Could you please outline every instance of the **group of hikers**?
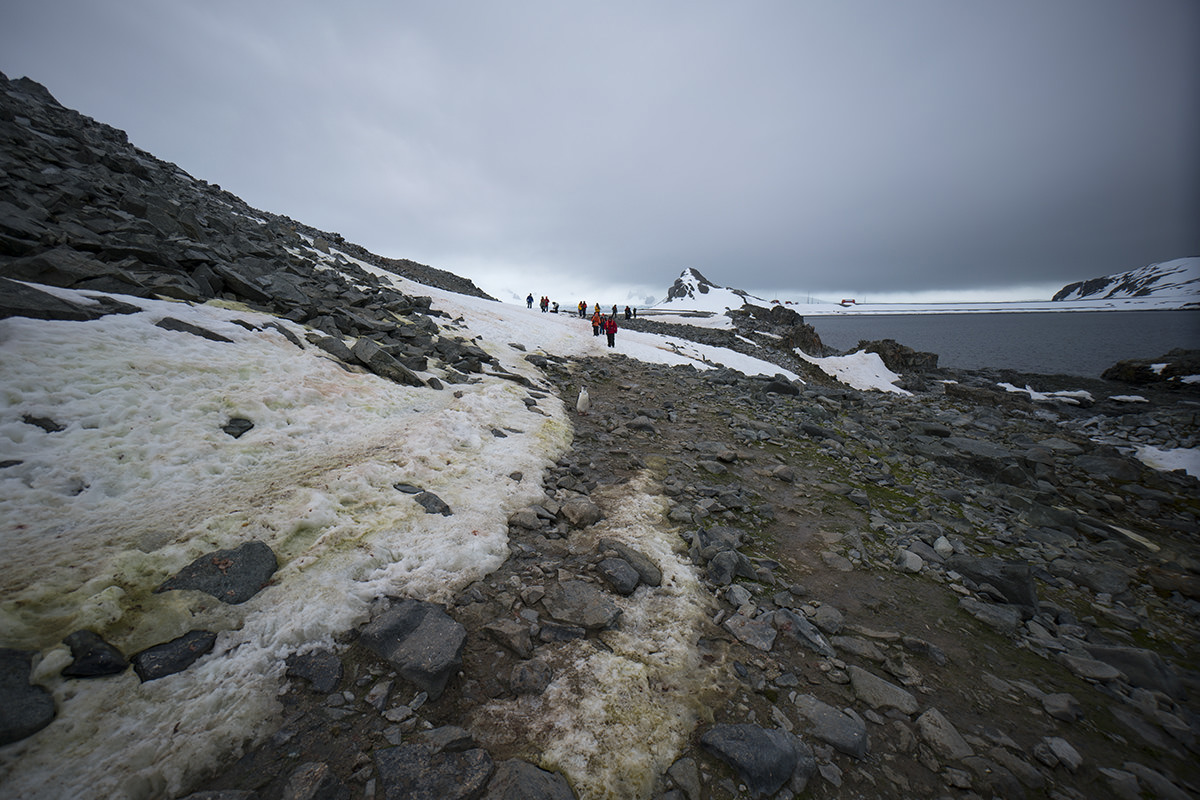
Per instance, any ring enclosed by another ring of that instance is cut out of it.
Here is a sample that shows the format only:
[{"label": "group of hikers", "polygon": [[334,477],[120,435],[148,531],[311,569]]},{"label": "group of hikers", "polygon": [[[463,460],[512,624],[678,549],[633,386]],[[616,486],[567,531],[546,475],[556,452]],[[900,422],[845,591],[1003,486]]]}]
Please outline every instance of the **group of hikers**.
[{"label": "group of hikers", "polygon": [[[548,297],[544,296],[539,299],[539,307],[542,313],[546,313],[550,312],[559,313],[559,305],[557,302],[551,303]],[[531,293],[526,297],[527,307],[532,309],[534,300]]]},{"label": "group of hikers", "polygon": [[[598,337],[602,331],[607,336],[607,343],[609,347],[615,347],[615,335],[618,329],[617,321],[618,307],[615,303],[611,308],[611,314],[602,312],[600,307],[597,303],[592,305],[593,311],[591,318],[593,336]],[[551,302],[548,297],[542,296],[538,302],[541,313],[559,313],[559,303]],[[580,301],[577,306],[578,317],[586,320],[588,307],[587,301]],[[626,305],[624,315],[626,320],[637,318],[636,309]],[[531,292],[526,299],[528,309],[533,309],[534,298]]]}]

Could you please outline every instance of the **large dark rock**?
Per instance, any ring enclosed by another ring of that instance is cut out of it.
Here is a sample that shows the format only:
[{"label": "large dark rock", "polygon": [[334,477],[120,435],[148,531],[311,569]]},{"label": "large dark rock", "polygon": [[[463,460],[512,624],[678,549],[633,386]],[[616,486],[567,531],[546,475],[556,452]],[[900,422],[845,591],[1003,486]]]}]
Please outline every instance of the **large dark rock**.
[{"label": "large dark rock", "polygon": [[71,287],[88,279],[109,275],[117,270],[112,266],[71,248],[63,246],[45,250],[36,254],[0,263],[0,275],[17,280],[62,287]]},{"label": "large dark rock", "polygon": [[1101,373],[1104,379],[1140,385],[1157,383],[1178,384],[1186,377],[1200,374],[1200,350],[1193,350],[1177,348],[1156,359],[1132,359],[1118,362]]},{"label": "large dark rock", "polygon": [[420,387],[424,385],[422,379],[386,352],[377,344],[369,339],[359,338],[351,349],[352,355],[361,363],[377,375],[386,379],[405,385]]},{"label": "large dark rock", "polygon": [[489,783],[483,800],[574,800],[575,795],[562,775],[544,770],[529,762],[518,759],[509,759],[496,765],[495,772]]},{"label": "large dark rock", "polygon": [[1083,646],[1093,658],[1115,667],[1125,674],[1133,685],[1159,692],[1175,698],[1183,698],[1183,687],[1179,677],[1162,657],[1153,651],[1141,648],[1114,645],[1086,644]]},{"label": "large dark rock", "polygon": [[328,764],[321,762],[307,762],[298,766],[290,775],[283,791],[283,800],[349,800],[351,793],[350,789],[333,771]]},{"label": "large dark rock", "polygon": [[187,333],[193,335],[213,341],[225,343],[233,343],[231,339],[203,328],[172,317],[163,317],[155,326],[164,330]]},{"label": "large dark rock", "polygon": [[576,580],[567,580],[549,587],[543,601],[549,615],[557,621],[591,630],[597,630],[610,627],[615,624],[622,612],[605,594],[591,584]]},{"label": "large dark rock", "polygon": [[196,630],[168,642],[148,648],[134,655],[131,660],[135,671],[143,683],[185,670],[197,660],[212,650],[217,636],[215,632]]},{"label": "large dark rock", "polygon": [[71,649],[73,662],[62,670],[61,674],[65,677],[74,678],[90,678],[120,673],[128,667],[128,662],[117,648],[105,641],[97,634],[89,630],[80,630],[68,636],[64,641]]},{"label": "large dark rock", "polygon": [[1014,562],[993,558],[978,558],[962,555],[953,555],[945,561],[947,569],[955,571],[968,578],[978,585],[987,584],[996,589],[1008,603],[1019,607],[1026,618],[1037,612],[1038,606],[1037,592],[1030,565],[1024,562]]},{"label": "large dark rock", "polygon": [[229,604],[239,604],[248,600],[265,587],[278,567],[275,555],[269,546],[259,541],[251,541],[235,549],[214,551],[201,556],[157,588],[155,592],[190,589],[201,591]]},{"label": "large dark rock", "polygon": [[410,599],[396,603],[362,629],[360,639],[369,649],[390,662],[401,676],[435,699],[441,696],[448,682],[461,666],[466,634],[465,628],[453,619],[438,605]]},{"label": "large dark rock", "polygon": [[733,767],[754,798],[772,795],[789,780],[797,764],[797,754],[791,735],[779,729],[767,729],[751,724],[719,724],[710,729],[700,737],[700,743],[707,750]]},{"label": "large dark rock", "polygon": [[872,341],[860,340],[854,350],[878,354],[886,367],[894,373],[925,372],[936,370],[938,365],[938,357],[936,353],[916,351],[891,339]]},{"label": "large dark rock", "polygon": [[34,653],[5,648],[0,650],[0,746],[21,740],[46,727],[55,717],[55,701],[45,688],[30,683],[31,664]]},{"label": "large dark rock", "polygon": [[771,613],[770,621],[777,631],[788,636],[812,651],[820,655],[831,658],[836,656],[836,652],[818,628],[802,615],[788,609],[779,609]]},{"label": "large dark rock", "polygon": [[99,305],[77,304],[55,296],[21,282],[0,278],[0,318],[18,316],[36,319],[81,321],[95,319],[102,315]]},{"label": "large dark rock", "polygon": [[292,655],[287,660],[287,675],[299,677],[309,681],[315,691],[325,693],[333,692],[340,683],[343,675],[343,665],[341,659],[330,650],[316,650],[300,655]]},{"label": "large dark rock", "polygon": [[1118,595],[1128,590],[1131,579],[1134,577],[1132,570],[1116,564],[1098,564],[1068,559],[1064,557],[1053,560],[1047,566],[1049,572],[1057,577],[1064,578],[1078,585],[1087,587],[1096,592]]},{"label": "large dark rock", "polygon": [[625,596],[632,594],[636,589],[640,581],[637,571],[626,561],[620,558],[605,558],[595,566],[598,573],[616,593]]},{"label": "large dark rock", "polygon": [[494,770],[494,765],[487,751],[477,748],[459,752],[442,752],[427,744],[415,743],[375,750],[374,757],[385,800],[474,800],[482,794]]},{"label": "large dark rock", "polygon": [[662,582],[662,573],[658,566],[645,554],[619,541],[609,538],[602,538],[598,545],[600,550],[611,550],[635,569],[641,582],[652,587],[659,587]]}]

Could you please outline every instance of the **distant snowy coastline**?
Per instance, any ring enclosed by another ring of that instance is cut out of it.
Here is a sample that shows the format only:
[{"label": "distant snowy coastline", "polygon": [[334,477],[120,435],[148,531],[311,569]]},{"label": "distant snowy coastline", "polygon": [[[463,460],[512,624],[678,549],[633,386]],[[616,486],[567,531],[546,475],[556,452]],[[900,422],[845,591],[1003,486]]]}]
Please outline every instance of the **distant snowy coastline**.
[{"label": "distant snowy coastline", "polygon": [[808,302],[782,298],[765,299],[743,291],[713,284],[696,270],[685,269],[669,290],[667,298],[642,312],[646,316],[685,316],[691,324],[699,324],[696,317],[722,316],[726,310],[739,308],[746,303],[765,306],[783,304],[806,316],[1009,313],[1200,310],[1200,258],[1191,257],[1155,264],[1128,272],[1070,284],[1049,300],[977,302],[904,303],[892,302],[870,303],[848,298],[839,302]]}]

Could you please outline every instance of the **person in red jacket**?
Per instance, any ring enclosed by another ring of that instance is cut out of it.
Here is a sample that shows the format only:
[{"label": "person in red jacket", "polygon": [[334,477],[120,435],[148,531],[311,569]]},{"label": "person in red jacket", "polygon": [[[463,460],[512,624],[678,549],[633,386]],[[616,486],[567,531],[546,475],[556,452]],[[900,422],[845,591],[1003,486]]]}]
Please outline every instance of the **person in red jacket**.
[{"label": "person in red jacket", "polygon": [[607,338],[607,343],[610,348],[615,347],[615,335],[617,331],[617,324],[615,316],[608,318],[605,323],[604,328]]}]

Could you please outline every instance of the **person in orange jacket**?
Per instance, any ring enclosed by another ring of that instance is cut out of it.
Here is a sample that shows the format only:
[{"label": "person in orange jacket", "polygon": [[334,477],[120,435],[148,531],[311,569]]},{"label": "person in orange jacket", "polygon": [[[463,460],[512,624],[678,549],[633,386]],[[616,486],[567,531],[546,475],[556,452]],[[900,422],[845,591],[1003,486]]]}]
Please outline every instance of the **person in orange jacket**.
[{"label": "person in orange jacket", "polygon": [[598,337],[600,332],[601,322],[601,317],[599,312],[597,309],[592,316],[592,321],[593,335]]}]

